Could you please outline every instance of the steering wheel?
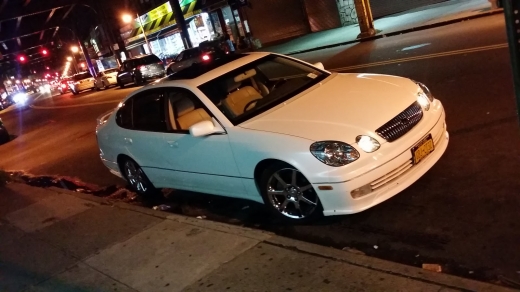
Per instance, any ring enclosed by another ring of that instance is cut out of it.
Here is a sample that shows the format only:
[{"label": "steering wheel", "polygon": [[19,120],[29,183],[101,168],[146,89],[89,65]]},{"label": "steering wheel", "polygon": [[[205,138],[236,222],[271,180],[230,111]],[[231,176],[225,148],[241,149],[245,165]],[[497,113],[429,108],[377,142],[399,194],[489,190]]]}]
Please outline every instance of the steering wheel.
[{"label": "steering wheel", "polygon": [[246,112],[248,110],[249,106],[253,104],[254,103],[255,103],[261,99],[256,99],[249,101],[245,106],[243,112]]},{"label": "steering wheel", "polygon": [[275,82],[271,87],[269,90],[270,91],[274,90],[276,87],[286,82],[287,80],[285,78],[281,78],[283,79],[280,79],[276,81]]}]

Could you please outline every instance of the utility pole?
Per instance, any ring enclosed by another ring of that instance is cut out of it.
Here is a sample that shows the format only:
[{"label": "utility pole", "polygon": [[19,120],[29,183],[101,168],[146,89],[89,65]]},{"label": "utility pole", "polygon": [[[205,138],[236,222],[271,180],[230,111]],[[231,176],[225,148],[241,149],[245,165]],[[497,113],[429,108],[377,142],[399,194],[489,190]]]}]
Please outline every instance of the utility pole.
[{"label": "utility pole", "polygon": [[171,0],[170,3],[174,12],[175,18],[178,26],[181,30],[181,38],[183,39],[183,43],[185,44],[186,49],[191,48],[193,47],[188,31],[186,23],[180,4],[177,0]]},{"label": "utility pole", "polygon": [[358,38],[364,38],[376,35],[376,32],[373,22],[373,18],[370,5],[369,0],[354,0],[355,7],[361,32],[358,36]]},{"label": "utility pole", "polygon": [[508,38],[510,55],[514,84],[515,96],[517,108],[517,115],[520,122],[520,52],[520,1],[502,0],[504,9],[504,13],[506,21],[506,27]]}]

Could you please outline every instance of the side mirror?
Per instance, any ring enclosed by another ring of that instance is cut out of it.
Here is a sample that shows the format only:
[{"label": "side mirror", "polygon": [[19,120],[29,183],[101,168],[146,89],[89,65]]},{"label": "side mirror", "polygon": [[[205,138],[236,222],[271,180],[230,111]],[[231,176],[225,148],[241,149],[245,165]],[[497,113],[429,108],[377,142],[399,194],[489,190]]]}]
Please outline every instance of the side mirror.
[{"label": "side mirror", "polygon": [[195,137],[207,136],[212,134],[219,133],[225,133],[224,129],[217,123],[218,126],[215,126],[214,122],[212,121],[205,120],[197,123],[191,126],[189,129],[190,134]]},{"label": "side mirror", "polygon": [[318,63],[313,64],[314,66],[322,70],[325,70],[324,66],[322,62],[318,62]]}]

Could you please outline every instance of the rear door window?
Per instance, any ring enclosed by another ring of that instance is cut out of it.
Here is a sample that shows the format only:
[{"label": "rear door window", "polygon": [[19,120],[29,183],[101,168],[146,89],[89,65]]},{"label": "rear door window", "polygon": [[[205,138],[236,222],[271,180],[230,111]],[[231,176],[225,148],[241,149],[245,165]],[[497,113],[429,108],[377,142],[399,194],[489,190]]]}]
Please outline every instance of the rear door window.
[{"label": "rear door window", "polygon": [[162,61],[156,56],[154,55],[150,55],[143,58],[143,65],[151,64],[154,63],[158,63]]},{"label": "rear door window", "polygon": [[165,105],[162,90],[153,89],[143,92],[137,95],[133,99],[132,117],[133,125],[133,129],[142,131],[165,132],[167,131]]}]

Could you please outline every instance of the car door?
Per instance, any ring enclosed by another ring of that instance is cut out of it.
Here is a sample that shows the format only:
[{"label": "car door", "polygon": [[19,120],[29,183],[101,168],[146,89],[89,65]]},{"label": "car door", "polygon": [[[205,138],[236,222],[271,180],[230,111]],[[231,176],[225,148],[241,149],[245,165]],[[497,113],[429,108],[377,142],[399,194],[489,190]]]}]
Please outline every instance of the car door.
[{"label": "car door", "polygon": [[123,128],[118,133],[118,144],[123,146],[123,153],[129,156],[139,164],[153,184],[157,187],[167,187],[166,182],[169,178],[166,176],[170,173],[165,171],[169,166],[164,159],[164,135],[168,130],[165,111],[165,100],[161,89],[149,89],[138,94],[127,100],[122,106],[118,113],[125,114],[126,118],[117,116],[116,119],[122,120],[118,123]]},{"label": "car door", "polygon": [[133,82],[133,62],[136,60],[130,60],[126,62],[125,62],[123,66],[123,70],[120,72],[119,77],[122,83],[128,83]]},{"label": "car door", "polygon": [[203,120],[209,120],[218,123],[206,107],[202,103],[197,96],[187,89],[170,87],[164,91],[168,109],[168,118],[171,130],[164,135],[164,142],[166,146],[164,159],[168,164],[175,178],[176,188],[234,197],[244,197],[246,193],[230,145],[228,135],[224,133],[200,137],[195,137],[189,134],[189,127]]},{"label": "car door", "polygon": [[190,52],[192,50],[186,50],[182,52],[179,55],[176,59],[175,64],[174,62],[170,68],[171,72],[177,72],[181,70],[185,67],[186,67],[189,60]]}]

